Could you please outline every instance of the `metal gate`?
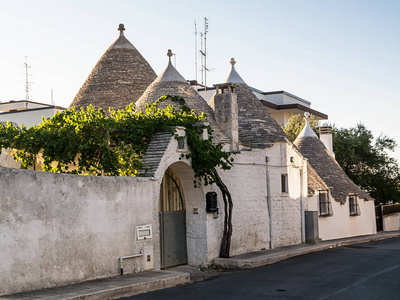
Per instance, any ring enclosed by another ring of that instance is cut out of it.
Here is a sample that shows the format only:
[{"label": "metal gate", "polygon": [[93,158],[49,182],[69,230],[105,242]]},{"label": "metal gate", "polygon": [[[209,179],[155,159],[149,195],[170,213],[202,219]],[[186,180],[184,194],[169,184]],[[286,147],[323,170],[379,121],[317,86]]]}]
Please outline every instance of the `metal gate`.
[{"label": "metal gate", "polygon": [[159,208],[160,223],[161,255],[161,268],[165,268],[183,264],[187,264],[186,226],[186,217],[185,204],[183,194],[183,190],[178,176],[169,168],[168,168],[164,175],[161,186]]},{"label": "metal gate", "polygon": [[383,231],[383,206],[381,205],[377,205],[379,206],[375,206],[376,225],[377,231]]}]

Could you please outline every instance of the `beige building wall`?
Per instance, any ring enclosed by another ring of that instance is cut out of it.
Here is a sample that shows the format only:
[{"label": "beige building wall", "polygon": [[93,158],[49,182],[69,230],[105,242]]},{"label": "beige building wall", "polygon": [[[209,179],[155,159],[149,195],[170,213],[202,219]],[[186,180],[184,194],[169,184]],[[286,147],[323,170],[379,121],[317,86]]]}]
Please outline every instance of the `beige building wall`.
[{"label": "beige building wall", "polygon": [[[343,205],[331,198],[331,200],[333,215],[328,217],[319,217],[318,220],[319,237],[323,240],[329,240],[341,238],[365,235],[376,233],[375,208],[374,201],[365,201],[358,198],[358,202],[361,214],[358,216],[350,216],[349,199]],[[314,195],[310,200],[309,198],[308,210],[313,211],[319,211],[318,202],[318,195]]]}]

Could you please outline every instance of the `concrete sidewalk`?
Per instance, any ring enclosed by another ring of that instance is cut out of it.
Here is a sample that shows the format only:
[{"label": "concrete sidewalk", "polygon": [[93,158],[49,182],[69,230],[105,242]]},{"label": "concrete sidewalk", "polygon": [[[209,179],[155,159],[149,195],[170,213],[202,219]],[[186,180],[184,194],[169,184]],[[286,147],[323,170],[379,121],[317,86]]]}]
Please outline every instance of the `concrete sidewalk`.
[{"label": "concrete sidewalk", "polygon": [[[115,299],[123,297],[171,287],[207,278],[219,274],[218,270],[213,269],[209,270],[199,270],[199,268],[194,266],[181,266],[160,271],[148,271],[135,274],[131,274],[98,280],[62,287],[5,296],[0,296],[0,300],[21,299],[69,300],[100,299]],[[214,260],[214,265],[225,269],[252,268],[270,264],[293,257],[317,251],[348,245],[381,240],[400,236],[400,231],[394,232],[381,232],[377,234],[343,239],[323,242],[316,245],[304,244],[266,250],[235,256],[228,259],[218,258]]]},{"label": "concrete sidewalk", "polygon": [[392,232],[380,232],[376,234],[326,241],[316,244],[303,244],[284,247],[273,249],[264,250],[236,256],[227,259],[223,258],[217,258],[213,260],[214,265],[225,269],[248,268],[252,268],[267,265],[293,257],[309,253],[342,246],[356,244],[381,240],[400,236],[400,231],[396,231]]}]

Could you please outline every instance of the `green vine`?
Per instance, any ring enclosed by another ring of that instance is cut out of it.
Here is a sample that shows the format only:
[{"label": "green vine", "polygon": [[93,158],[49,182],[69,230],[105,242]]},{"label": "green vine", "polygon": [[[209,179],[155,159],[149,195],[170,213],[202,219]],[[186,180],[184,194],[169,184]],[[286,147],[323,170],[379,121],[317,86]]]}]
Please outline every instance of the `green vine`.
[{"label": "green vine", "polygon": [[[14,158],[21,163],[21,168],[34,168],[38,157],[42,157],[41,169],[48,172],[90,175],[127,176],[140,176],[139,172],[143,169],[142,158],[155,134],[159,132],[170,132],[174,134],[173,126],[180,126],[185,127],[189,153],[180,157],[191,159],[195,175],[194,182],[195,186],[199,186],[201,182],[205,185],[216,183],[222,193],[224,206],[224,221],[223,236],[221,242],[220,257],[229,257],[232,232],[232,220],[233,202],[230,192],[218,174],[217,169],[227,170],[231,168],[233,160],[230,152],[224,152],[222,143],[213,143],[212,128],[205,123],[206,117],[202,112],[199,116],[185,104],[183,97],[166,95],[160,98],[154,104],[146,106],[145,112],[136,112],[133,104],[127,106],[125,110],[110,111],[110,117],[106,117],[102,109],[95,110],[92,106],[77,111],[73,108],[57,114],[50,119],[43,119],[41,124],[28,128],[24,126],[20,129],[8,122],[6,126],[0,124],[0,149],[7,148],[15,149]],[[170,105],[163,109],[158,108],[158,103],[168,100],[178,103],[181,108],[177,109]],[[209,139],[201,139],[205,129],[208,133]],[[175,134],[176,139],[182,138]]]},{"label": "green vine", "polygon": [[[192,160],[192,165],[196,178],[202,180],[205,185],[215,183],[214,169],[219,168],[225,170],[230,168],[233,160],[231,154],[222,150],[222,144],[213,142],[211,127],[204,124],[206,117],[202,112],[199,116],[185,104],[185,100],[181,97],[168,95],[160,98],[152,105],[147,105],[144,112],[136,112],[134,104],[129,105],[125,110],[110,111],[110,117],[106,117],[102,109],[95,110],[91,105],[85,109],[75,110],[74,108],[58,113],[50,119],[43,119],[41,124],[28,128],[24,126],[20,129],[9,123],[5,126],[0,125],[0,148],[10,148],[17,149],[14,154],[15,159],[21,163],[21,168],[33,168],[39,154],[43,160],[41,164],[42,170],[47,172],[81,174],[85,175],[130,176],[138,176],[143,167],[141,160],[153,136],[159,132],[173,132],[173,126],[182,126],[186,128],[187,141],[190,151],[185,157]],[[159,108],[158,103],[168,100],[178,103],[180,108],[176,109],[171,105],[163,109]],[[209,139],[205,140],[201,138],[204,129],[208,131]]]}]

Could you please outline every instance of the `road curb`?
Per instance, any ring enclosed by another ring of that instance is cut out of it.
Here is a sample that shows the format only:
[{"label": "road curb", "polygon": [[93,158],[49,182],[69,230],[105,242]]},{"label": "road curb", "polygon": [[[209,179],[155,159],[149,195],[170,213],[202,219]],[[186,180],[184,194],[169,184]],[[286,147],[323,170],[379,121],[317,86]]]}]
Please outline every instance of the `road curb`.
[{"label": "road curb", "polygon": [[153,272],[149,271],[146,276],[117,277],[103,280],[102,283],[96,282],[94,283],[88,282],[81,284],[39,291],[34,291],[30,293],[15,294],[4,296],[0,296],[0,300],[31,299],[56,300],[93,300],[116,299],[167,288],[189,283],[190,281],[190,273],[186,272],[168,271],[159,271]]},{"label": "road curb", "polygon": [[383,240],[400,236],[400,232],[394,232],[392,233],[385,233],[365,236],[333,241],[324,242],[320,244],[308,245],[307,244],[291,246],[279,249],[255,252],[251,255],[248,254],[235,256],[230,258],[217,258],[213,260],[213,265],[226,269],[230,269],[253,268],[268,265],[294,257],[318,251],[349,245],[370,242]]}]

